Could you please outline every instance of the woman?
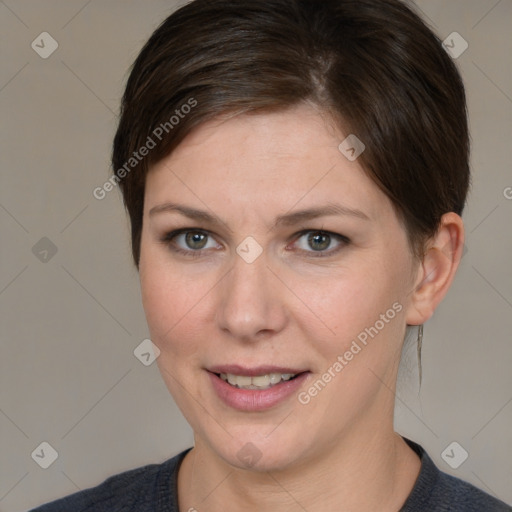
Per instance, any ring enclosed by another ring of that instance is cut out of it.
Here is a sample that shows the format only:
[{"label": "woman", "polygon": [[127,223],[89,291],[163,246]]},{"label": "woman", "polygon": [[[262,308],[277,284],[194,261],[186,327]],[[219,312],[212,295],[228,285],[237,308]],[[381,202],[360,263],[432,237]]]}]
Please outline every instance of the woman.
[{"label": "woman", "polygon": [[397,0],[196,0],[171,15],[153,34],[134,64],[123,99],[122,113],[114,144],[112,185],[120,185],[131,223],[133,257],[140,274],[143,304],[163,379],[194,432],[194,446],[160,465],[151,465],[112,477],[101,485],[41,507],[37,511],[264,511],[500,511],[512,508],[467,483],[440,472],[420,446],[396,434],[393,428],[394,392],[403,341],[409,329],[417,329],[419,349],[423,326],[446,295],[460,262],[464,240],[462,215],[469,183],[469,148],[464,89],[456,68],[438,40],[413,12]]}]

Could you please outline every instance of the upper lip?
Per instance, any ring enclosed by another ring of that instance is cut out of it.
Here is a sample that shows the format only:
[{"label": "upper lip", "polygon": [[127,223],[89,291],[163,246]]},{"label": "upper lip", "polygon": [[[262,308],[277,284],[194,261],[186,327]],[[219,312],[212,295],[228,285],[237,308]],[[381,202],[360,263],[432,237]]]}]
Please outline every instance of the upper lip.
[{"label": "upper lip", "polygon": [[264,365],[253,367],[245,367],[238,365],[218,365],[209,367],[207,370],[213,373],[220,374],[231,374],[239,376],[251,376],[249,377],[267,375],[272,373],[283,374],[297,374],[302,373],[308,370],[280,366],[268,365]]}]

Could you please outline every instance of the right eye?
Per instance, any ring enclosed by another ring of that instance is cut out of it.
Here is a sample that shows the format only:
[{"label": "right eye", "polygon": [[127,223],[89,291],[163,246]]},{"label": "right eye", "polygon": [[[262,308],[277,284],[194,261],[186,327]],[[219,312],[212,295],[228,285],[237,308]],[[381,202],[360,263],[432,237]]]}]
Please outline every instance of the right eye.
[{"label": "right eye", "polygon": [[167,233],[161,240],[170,250],[193,258],[202,256],[204,251],[213,247],[207,247],[209,233],[202,230],[187,228],[184,228]]}]

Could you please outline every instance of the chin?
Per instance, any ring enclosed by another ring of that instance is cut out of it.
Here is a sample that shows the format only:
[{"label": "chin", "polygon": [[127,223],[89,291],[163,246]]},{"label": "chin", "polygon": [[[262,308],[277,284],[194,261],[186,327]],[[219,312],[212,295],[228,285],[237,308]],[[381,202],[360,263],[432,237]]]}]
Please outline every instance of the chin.
[{"label": "chin", "polygon": [[298,463],[302,453],[302,447],[296,438],[284,429],[278,436],[275,432],[267,436],[269,429],[265,429],[267,433],[250,435],[246,431],[242,434],[233,436],[228,443],[214,443],[210,445],[217,455],[230,465],[242,470],[247,470],[255,472],[283,471]]}]

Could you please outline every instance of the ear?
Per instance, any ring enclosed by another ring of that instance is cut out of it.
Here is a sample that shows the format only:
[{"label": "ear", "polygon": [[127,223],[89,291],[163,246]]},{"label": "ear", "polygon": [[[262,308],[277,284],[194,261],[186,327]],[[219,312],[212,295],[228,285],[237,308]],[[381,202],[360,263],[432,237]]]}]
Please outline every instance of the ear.
[{"label": "ear", "polygon": [[463,254],[464,242],[464,225],[460,216],[452,211],[443,215],[439,228],[436,234],[429,242],[423,259],[418,268],[417,274],[411,300],[406,315],[406,322],[410,325],[421,325],[432,316],[435,310],[446,294],[451,285]]}]

